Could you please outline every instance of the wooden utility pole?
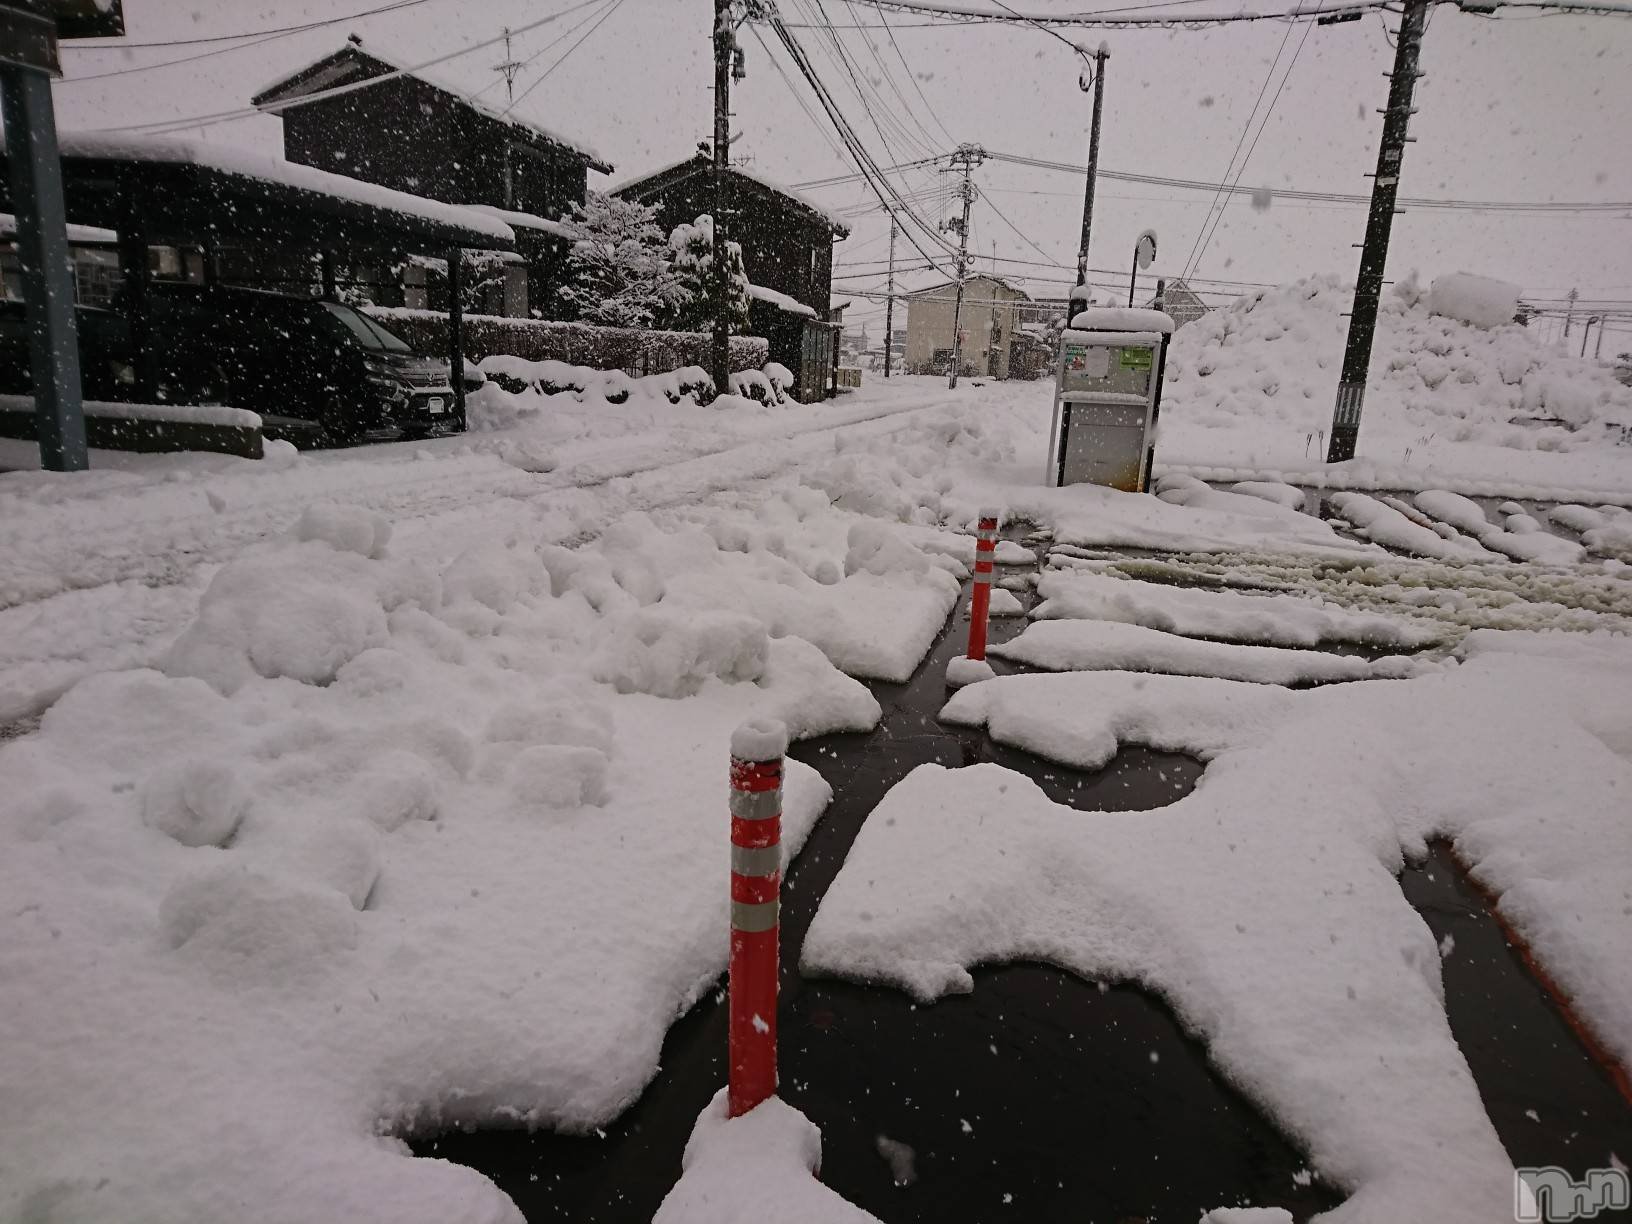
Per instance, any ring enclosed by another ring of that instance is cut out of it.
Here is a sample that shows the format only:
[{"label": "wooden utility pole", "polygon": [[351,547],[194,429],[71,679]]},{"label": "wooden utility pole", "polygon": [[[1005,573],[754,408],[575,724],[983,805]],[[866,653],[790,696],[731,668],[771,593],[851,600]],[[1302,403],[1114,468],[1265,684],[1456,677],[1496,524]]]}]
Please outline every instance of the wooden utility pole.
[{"label": "wooden utility pole", "polygon": [[971,178],[973,169],[984,161],[984,150],[977,144],[961,144],[951,157],[951,167],[962,167],[963,179],[959,189],[962,200],[961,220],[954,223],[959,232],[960,241],[957,259],[952,358],[948,389],[956,389],[961,361],[961,315],[968,264],[968,244],[970,211],[975,192]]},{"label": "wooden utility pole", "polygon": [[1396,54],[1385,115],[1367,225],[1337,393],[1327,463],[1343,462],[1354,457],[1396,199],[1415,84],[1421,74],[1417,68],[1430,0],[1406,0],[1396,45]]},{"label": "wooden utility pole", "polygon": [[1093,209],[1094,204],[1101,125],[1105,66],[1109,56],[1108,45],[1102,42],[1093,57],[1095,64],[1092,87],[1094,93],[1088,160],[1085,182],[1083,211],[1077,269],[1077,286],[1086,285]]},{"label": "wooden utility pole", "polygon": [[897,224],[892,211],[889,241],[888,268],[884,365],[884,376],[887,380],[891,376],[893,341],[893,318],[895,279],[894,263],[897,229]]},{"label": "wooden utility pole", "polygon": [[716,304],[712,328],[711,372],[718,395],[730,392],[730,333],[726,222],[727,175],[729,163],[729,124],[730,86],[735,38],[732,0],[714,0],[715,19],[713,37],[715,71],[712,206],[712,267]]}]

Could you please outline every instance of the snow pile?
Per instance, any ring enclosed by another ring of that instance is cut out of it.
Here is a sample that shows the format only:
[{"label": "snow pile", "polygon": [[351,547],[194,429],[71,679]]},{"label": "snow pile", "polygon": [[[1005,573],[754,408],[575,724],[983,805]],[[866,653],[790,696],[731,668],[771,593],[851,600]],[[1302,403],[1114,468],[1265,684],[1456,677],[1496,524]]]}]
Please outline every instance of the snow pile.
[{"label": "snow pile", "polygon": [[1291,685],[1382,678],[1399,678],[1438,669],[1436,664],[1394,656],[1373,661],[1309,650],[1200,641],[1134,624],[1078,621],[1043,621],[1029,625],[1017,639],[990,647],[991,655],[1047,670],[1152,672],[1210,677],[1266,684]]},{"label": "snow pile", "polygon": [[1031,614],[1038,619],[1083,619],[1120,622],[1174,634],[1287,647],[1308,647],[1337,642],[1386,645],[1410,649],[1433,644],[1445,637],[1443,629],[1423,620],[1351,611],[1324,599],[1291,594],[1252,594],[1221,590],[1207,590],[1082,571],[1046,571],[1036,589],[1041,601]]},{"label": "snow pile", "polygon": [[1503,525],[1491,522],[1477,503],[1461,495],[1443,490],[1427,490],[1415,495],[1413,501],[1416,509],[1433,519],[1478,540],[1485,548],[1521,561],[1538,561],[1553,564],[1572,564],[1582,559],[1583,546],[1541,532],[1536,520],[1526,515],[1508,515]]},{"label": "snow pile", "polygon": [[[589,1129],[626,1108],[655,1071],[665,1028],[718,978],[726,960],[724,769],[733,732],[749,719],[781,719],[795,737],[874,726],[879,703],[831,660],[866,674],[909,675],[958,597],[958,562],[917,549],[898,524],[864,522],[810,487],[787,481],[659,513],[615,518],[594,542],[569,550],[511,502],[435,542],[360,507],[320,502],[216,570],[159,669],[118,671],[82,679],[46,712],[37,732],[0,745],[0,890],[8,899],[0,956],[7,1057],[0,1065],[5,1208],[85,1220],[217,1221],[227,1201],[235,1218],[514,1222],[514,1207],[479,1175],[440,1161],[410,1159],[394,1135],[474,1121]],[[830,794],[813,769],[787,763],[783,850],[795,854]],[[136,1115],[164,1117],[164,1127],[131,1126]]]},{"label": "snow pile", "polygon": [[1276,1117],[1309,1151],[1313,1167],[1352,1196],[1336,1214],[1366,1224],[1415,1219],[1486,1224],[1510,1211],[1511,1168],[1445,1018],[1438,946],[1393,877],[1435,837],[1445,837],[1608,1049],[1624,1063],[1632,1053],[1632,981],[1624,967],[1631,931],[1624,864],[1632,857],[1632,830],[1623,819],[1632,763],[1623,710],[1632,659],[1624,638],[1485,635],[1462,665],[1417,679],[1296,691],[1210,679],[1106,673],[1001,677],[958,691],[942,718],[987,728],[995,739],[1081,769],[1099,768],[1125,743],[1199,755],[1208,762],[1204,783],[1173,805],[1156,811],[1084,814],[1051,802],[1029,779],[993,765],[918,768],[871,813],[806,937],[803,969],[897,984],[921,1000],[973,989],[970,967],[1019,959],[1052,962],[1086,978],[1129,981],[1160,994],[1204,1041],[1221,1072]]},{"label": "snow pile", "polygon": [[[1415,280],[1403,281],[1382,299],[1370,368],[1360,444],[1363,457],[1452,462],[1448,443],[1562,451],[1612,445],[1619,426],[1632,423],[1632,389],[1617,381],[1610,366],[1539,345],[1511,316],[1504,286],[1500,303],[1484,278],[1443,277],[1426,300]],[[1319,276],[1245,297],[1176,331],[1168,355],[1158,456],[1173,458],[1200,457],[1212,464],[1223,449],[1250,461],[1291,464],[1324,456],[1352,300],[1352,287],[1336,276]]]},{"label": "snow pile", "polygon": [[1428,310],[1433,314],[1448,317],[1479,328],[1489,329],[1512,323],[1517,313],[1520,288],[1507,282],[1467,273],[1454,273],[1434,278],[1427,297]]},{"label": "snow pile", "polygon": [[823,1186],[817,1178],[821,1160],[821,1131],[800,1112],[773,1096],[739,1118],[727,1118],[726,1092],[722,1089],[699,1117],[682,1158],[683,1175],[653,1217],[653,1224],[761,1224],[773,1220],[783,1224],[875,1224],[877,1219]]}]

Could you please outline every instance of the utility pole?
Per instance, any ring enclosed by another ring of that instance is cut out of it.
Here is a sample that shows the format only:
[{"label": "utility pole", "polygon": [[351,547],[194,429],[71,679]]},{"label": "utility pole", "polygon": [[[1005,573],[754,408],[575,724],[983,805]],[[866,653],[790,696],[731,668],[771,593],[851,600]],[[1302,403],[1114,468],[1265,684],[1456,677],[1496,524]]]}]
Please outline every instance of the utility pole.
[{"label": "utility pole", "polygon": [[1565,317],[1563,336],[1566,340],[1569,337],[1574,313],[1575,304],[1579,296],[1578,290],[1572,287],[1567,296],[1569,304]]},{"label": "utility pole", "polygon": [[953,168],[962,167],[963,179],[959,189],[962,200],[961,220],[951,223],[959,232],[960,242],[958,255],[955,305],[953,323],[953,342],[952,358],[948,389],[956,389],[961,361],[961,315],[968,264],[968,244],[970,211],[975,192],[971,177],[973,169],[982,163],[986,154],[980,146],[966,143],[959,146],[949,161]]},{"label": "utility pole", "polygon": [[509,28],[505,27],[502,32],[504,44],[504,61],[494,66],[493,70],[502,74],[505,82],[508,103],[514,103],[513,83],[523,64],[515,60],[511,52],[512,36]]},{"label": "utility pole", "polygon": [[[1094,95],[1088,159],[1084,192],[1084,201],[1077,269],[1077,285],[1086,286],[1089,260],[1089,248],[1095,192],[1103,99],[1105,65],[1109,57],[1108,44],[1102,42],[1092,57],[1095,63],[1092,85]],[[1086,90],[1089,84],[1079,77],[1079,86]]]},{"label": "utility pole", "polygon": [[1327,463],[1343,462],[1354,457],[1399,181],[1415,84],[1421,74],[1417,68],[1430,0],[1405,0],[1388,98],[1368,218],[1340,378],[1327,457]]},{"label": "utility pole", "polygon": [[895,279],[894,265],[897,230],[897,223],[892,210],[889,239],[888,272],[886,308],[886,326],[884,364],[884,376],[887,380],[891,376],[893,345],[893,318]]},{"label": "utility pole", "polygon": [[730,392],[730,334],[726,228],[725,222],[729,149],[729,122],[730,86],[735,46],[733,0],[714,0],[715,18],[713,36],[715,74],[712,195],[712,260],[716,307],[712,331],[711,372],[718,395]]}]

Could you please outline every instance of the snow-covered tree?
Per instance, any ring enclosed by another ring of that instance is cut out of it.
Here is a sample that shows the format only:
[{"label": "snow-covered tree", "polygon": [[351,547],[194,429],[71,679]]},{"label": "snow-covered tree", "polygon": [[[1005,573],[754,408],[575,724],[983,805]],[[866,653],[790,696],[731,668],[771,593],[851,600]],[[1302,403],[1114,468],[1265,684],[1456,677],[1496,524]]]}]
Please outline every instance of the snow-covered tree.
[{"label": "snow-covered tree", "polygon": [[[708,330],[716,315],[717,290],[714,279],[713,224],[711,215],[702,214],[691,224],[683,223],[675,228],[669,239],[673,268],[686,292],[687,300],[678,313],[675,326],[688,330]],[[733,333],[742,334],[748,327],[749,284],[739,243],[727,241],[726,301]]]},{"label": "snow-covered tree", "polygon": [[581,232],[568,257],[568,278],[559,295],[584,321],[611,326],[644,328],[665,322],[685,305],[686,294],[680,278],[671,266],[672,253],[654,219],[656,208],[590,191],[584,204],[574,204],[571,222]]}]

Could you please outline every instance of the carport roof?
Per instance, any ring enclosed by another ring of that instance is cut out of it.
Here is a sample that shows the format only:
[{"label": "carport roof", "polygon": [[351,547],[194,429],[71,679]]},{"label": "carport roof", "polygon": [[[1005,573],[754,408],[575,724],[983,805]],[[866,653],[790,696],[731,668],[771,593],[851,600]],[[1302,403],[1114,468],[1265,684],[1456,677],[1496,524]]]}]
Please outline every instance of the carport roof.
[{"label": "carport roof", "polygon": [[[188,244],[203,241],[252,241],[304,249],[383,250],[437,255],[452,247],[514,250],[515,238],[510,226],[490,215],[220,144],[177,139],[66,132],[59,139],[67,214],[77,223],[122,229],[126,207],[133,209],[148,242]],[[0,176],[0,199],[10,208],[10,172]]]}]

